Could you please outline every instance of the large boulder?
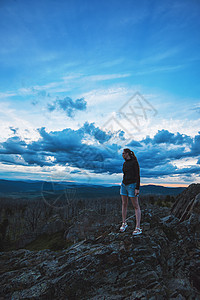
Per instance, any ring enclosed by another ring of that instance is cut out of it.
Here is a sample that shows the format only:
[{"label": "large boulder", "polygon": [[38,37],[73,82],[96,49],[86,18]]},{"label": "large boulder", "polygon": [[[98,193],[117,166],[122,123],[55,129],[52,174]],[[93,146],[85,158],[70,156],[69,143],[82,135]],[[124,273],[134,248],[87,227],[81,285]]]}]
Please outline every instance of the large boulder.
[{"label": "large boulder", "polygon": [[197,222],[200,214],[200,184],[191,184],[180,194],[176,197],[176,200],[173,206],[172,205],[171,213],[181,221],[181,222],[187,220],[191,218],[197,218]]}]

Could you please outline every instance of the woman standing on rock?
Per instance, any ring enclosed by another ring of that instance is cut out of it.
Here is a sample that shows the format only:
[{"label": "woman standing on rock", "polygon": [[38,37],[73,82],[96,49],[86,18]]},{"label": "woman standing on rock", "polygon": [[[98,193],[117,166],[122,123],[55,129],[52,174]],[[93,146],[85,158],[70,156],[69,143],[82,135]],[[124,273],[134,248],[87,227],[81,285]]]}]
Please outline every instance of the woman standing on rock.
[{"label": "woman standing on rock", "polygon": [[125,231],[128,225],[127,226],[126,220],[128,201],[128,197],[130,197],[132,203],[135,210],[136,222],[136,226],[134,232],[133,230],[133,235],[138,235],[142,233],[142,229],[140,228],[141,212],[138,199],[139,194],[140,182],[140,170],[138,162],[136,157],[133,151],[132,152],[129,148],[125,148],[127,149],[124,149],[122,155],[125,161],[123,165],[123,179],[121,185],[120,193],[122,200],[122,226],[120,227],[120,231],[123,232]]}]

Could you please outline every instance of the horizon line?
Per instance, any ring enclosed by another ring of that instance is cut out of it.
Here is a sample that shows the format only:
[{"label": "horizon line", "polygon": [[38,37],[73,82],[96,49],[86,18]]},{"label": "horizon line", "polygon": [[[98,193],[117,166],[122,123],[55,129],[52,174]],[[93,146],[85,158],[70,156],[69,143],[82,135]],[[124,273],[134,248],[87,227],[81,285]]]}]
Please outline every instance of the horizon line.
[{"label": "horizon line", "polygon": [[[51,182],[74,183],[81,184],[98,185],[120,185],[121,183],[88,183],[72,181],[68,180],[68,181],[57,180],[51,181],[52,180],[47,180],[29,179],[10,179],[0,178],[0,180],[15,181],[23,181],[25,182],[30,181],[47,182]],[[180,184],[176,183],[153,183],[152,182],[148,183],[140,184],[140,186],[144,186],[151,185],[167,187],[171,188],[182,187],[187,187],[191,184],[196,183],[194,182],[189,184],[181,183]]]}]

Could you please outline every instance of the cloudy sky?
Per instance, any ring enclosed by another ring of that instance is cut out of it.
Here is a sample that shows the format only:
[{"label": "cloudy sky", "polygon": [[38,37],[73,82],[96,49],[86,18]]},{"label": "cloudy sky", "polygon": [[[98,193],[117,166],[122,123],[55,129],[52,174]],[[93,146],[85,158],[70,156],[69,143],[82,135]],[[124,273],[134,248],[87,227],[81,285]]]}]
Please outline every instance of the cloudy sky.
[{"label": "cloudy sky", "polygon": [[101,184],[120,184],[122,177],[122,149],[128,147],[134,151],[140,164],[141,184],[159,184],[167,186],[185,186],[200,180],[200,83],[200,39],[199,35],[200,21],[200,2],[196,0],[171,0],[167,1],[153,0],[132,1],[104,0],[65,0],[1,0],[0,5],[0,78],[0,179],[23,179],[68,181]]}]

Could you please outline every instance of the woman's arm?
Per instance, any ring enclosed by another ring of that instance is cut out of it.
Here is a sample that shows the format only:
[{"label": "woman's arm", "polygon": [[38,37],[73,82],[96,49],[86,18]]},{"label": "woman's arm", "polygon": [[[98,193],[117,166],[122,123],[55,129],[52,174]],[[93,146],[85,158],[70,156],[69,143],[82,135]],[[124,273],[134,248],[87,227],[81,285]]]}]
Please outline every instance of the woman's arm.
[{"label": "woman's arm", "polygon": [[136,158],[135,162],[134,166],[135,165],[136,182],[136,190],[138,190],[139,192],[140,184],[140,169],[139,164]]}]

